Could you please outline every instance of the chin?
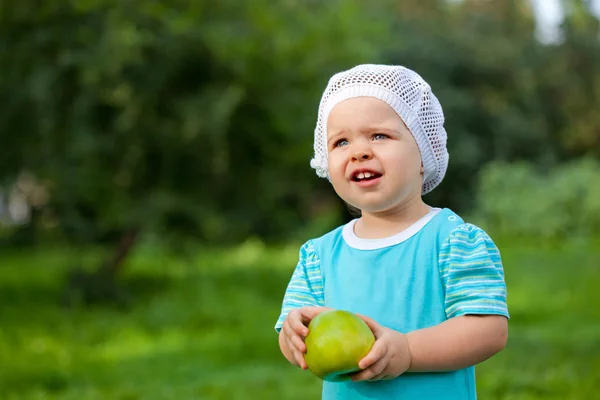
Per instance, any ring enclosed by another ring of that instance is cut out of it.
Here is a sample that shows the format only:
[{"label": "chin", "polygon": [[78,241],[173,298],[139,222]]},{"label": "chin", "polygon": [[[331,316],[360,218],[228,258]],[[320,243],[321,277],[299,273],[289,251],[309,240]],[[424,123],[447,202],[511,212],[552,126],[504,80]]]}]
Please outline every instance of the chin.
[{"label": "chin", "polygon": [[358,208],[362,211],[374,214],[379,213],[385,213],[393,210],[397,208],[407,201],[407,198],[400,199],[393,199],[395,200],[386,199],[383,201],[376,201],[374,198],[373,201],[351,202],[347,202]]},{"label": "chin", "polygon": [[366,207],[368,208],[362,208],[361,210],[362,212],[366,212],[372,214],[381,214],[391,209],[389,207],[385,208],[384,207],[378,208],[370,208]]},{"label": "chin", "polygon": [[384,212],[392,208],[384,205],[368,203],[359,204],[349,203],[350,204],[355,207],[359,209],[363,212],[373,213],[377,213]]}]

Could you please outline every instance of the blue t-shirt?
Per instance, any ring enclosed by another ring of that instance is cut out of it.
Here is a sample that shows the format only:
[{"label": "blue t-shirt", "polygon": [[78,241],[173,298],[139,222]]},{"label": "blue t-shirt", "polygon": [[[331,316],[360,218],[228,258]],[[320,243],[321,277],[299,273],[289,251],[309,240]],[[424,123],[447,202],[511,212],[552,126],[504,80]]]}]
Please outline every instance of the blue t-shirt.
[{"label": "blue t-shirt", "polygon": [[[342,309],[369,316],[382,325],[404,333],[437,325],[450,318],[470,314],[491,314],[508,316],[503,267],[498,249],[488,235],[478,227],[466,223],[449,209],[432,209],[429,213],[407,229],[391,237],[373,240],[361,239],[354,234],[355,220],[303,245],[300,250],[299,261],[288,285],[283,301],[282,310],[275,327],[278,333],[290,309],[307,306],[324,306],[336,309]],[[348,400],[370,399],[469,400],[476,399],[474,366],[455,371],[428,373],[406,373],[392,380],[352,382],[323,382],[323,398],[325,400],[341,399]]]}]

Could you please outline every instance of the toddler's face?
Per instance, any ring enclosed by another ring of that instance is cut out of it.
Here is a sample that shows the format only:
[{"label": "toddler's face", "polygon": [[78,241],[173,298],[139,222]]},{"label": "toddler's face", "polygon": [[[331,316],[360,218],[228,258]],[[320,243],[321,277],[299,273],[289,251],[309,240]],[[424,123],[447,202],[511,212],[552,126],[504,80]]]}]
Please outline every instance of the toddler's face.
[{"label": "toddler's face", "polygon": [[358,97],[341,102],[332,109],[327,122],[327,133],[328,165],[331,181],[335,191],[345,202],[366,212],[374,213],[388,211],[416,195],[420,196],[422,183],[422,169],[420,152],[412,135],[396,112],[387,104],[379,99],[368,97]]}]

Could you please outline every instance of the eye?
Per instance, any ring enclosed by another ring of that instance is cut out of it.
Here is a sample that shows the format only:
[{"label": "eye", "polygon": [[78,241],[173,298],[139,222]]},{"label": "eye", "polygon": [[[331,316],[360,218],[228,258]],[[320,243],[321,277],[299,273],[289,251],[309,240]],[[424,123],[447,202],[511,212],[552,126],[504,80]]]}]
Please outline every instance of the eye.
[{"label": "eye", "polygon": [[341,147],[346,145],[350,143],[345,139],[340,139],[335,142],[334,147]]},{"label": "eye", "polygon": [[374,141],[375,140],[379,140],[389,138],[389,136],[385,134],[379,133],[375,134],[373,136]]}]

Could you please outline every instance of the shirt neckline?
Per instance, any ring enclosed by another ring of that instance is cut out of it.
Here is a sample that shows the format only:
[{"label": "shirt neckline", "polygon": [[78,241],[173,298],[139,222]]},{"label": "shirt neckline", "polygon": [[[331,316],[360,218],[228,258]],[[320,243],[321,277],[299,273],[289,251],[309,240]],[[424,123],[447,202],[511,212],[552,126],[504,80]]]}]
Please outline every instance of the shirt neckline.
[{"label": "shirt neckline", "polygon": [[441,211],[441,208],[432,208],[428,213],[404,230],[394,235],[388,237],[376,239],[366,239],[355,236],[354,227],[359,218],[354,219],[345,225],[342,232],[343,240],[351,247],[360,250],[375,250],[399,244],[407,240],[416,234]]}]

